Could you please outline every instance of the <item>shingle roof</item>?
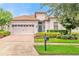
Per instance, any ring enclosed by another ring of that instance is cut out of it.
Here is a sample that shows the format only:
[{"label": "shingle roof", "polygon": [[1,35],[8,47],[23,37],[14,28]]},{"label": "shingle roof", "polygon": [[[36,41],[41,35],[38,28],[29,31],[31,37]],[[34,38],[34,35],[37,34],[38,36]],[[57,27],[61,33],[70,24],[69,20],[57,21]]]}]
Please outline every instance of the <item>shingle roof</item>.
[{"label": "shingle roof", "polygon": [[24,15],[20,16],[18,16],[13,18],[14,22],[16,19],[16,21],[23,20],[30,20],[28,21],[32,20],[36,20],[35,16],[33,15],[30,16]]},{"label": "shingle roof", "polygon": [[[14,17],[12,21],[24,21],[22,20],[27,21],[38,21],[38,19],[36,19],[35,14],[33,15],[23,15]],[[54,18],[58,18],[56,17],[47,16],[45,19],[46,20],[53,19]],[[40,13],[38,14],[43,13],[43,14],[47,12],[37,12],[35,13]]]}]

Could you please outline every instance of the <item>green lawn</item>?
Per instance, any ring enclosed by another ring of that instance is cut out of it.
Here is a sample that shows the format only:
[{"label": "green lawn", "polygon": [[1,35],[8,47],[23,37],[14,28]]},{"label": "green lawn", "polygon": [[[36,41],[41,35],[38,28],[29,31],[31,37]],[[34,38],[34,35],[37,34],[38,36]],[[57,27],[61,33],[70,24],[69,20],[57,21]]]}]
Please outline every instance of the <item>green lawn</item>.
[{"label": "green lawn", "polygon": [[79,55],[79,46],[71,45],[47,45],[47,51],[44,51],[44,46],[42,45],[36,45],[34,46],[37,51],[40,55]]},{"label": "green lawn", "polygon": [[[51,38],[46,42],[50,42],[53,43],[51,42],[58,43],[79,43],[79,39],[77,40],[67,40],[61,39]],[[38,42],[44,42],[44,39],[36,39],[33,41]]]}]

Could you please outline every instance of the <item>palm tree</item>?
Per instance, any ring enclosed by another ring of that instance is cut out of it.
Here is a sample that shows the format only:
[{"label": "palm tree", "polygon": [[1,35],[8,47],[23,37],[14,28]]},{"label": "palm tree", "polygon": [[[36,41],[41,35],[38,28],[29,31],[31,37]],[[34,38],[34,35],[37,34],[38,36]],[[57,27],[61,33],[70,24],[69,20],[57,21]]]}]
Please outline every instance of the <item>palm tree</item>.
[{"label": "palm tree", "polygon": [[3,10],[1,7],[0,10],[0,22],[1,30],[3,30],[5,25],[8,25],[12,19],[12,15],[9,11]]}]

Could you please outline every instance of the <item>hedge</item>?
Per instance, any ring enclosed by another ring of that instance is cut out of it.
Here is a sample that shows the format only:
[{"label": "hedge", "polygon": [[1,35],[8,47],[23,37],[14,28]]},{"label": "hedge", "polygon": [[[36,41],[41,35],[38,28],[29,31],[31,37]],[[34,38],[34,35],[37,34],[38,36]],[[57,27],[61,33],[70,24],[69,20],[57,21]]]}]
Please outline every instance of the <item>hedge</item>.
[{"label": "hedge", "polygon": [[55,38],[59,35],[61,34],[58,32],[51,32],[53,33],[48,32],[44,33],[46,32],[39,32],[35,34],[35,38],[43,38],[45,34],[49,37],[51,38]]},{"label": "hedge", "polygon": [[60,32],[62,34],[67,34],[67,30],[47,30],[47,32]]},{"label": "hedge", "polygon": [[56,37],[59,39],[64,39],[73,40],[77,40],[79,38],[75,35],[71,35],[68,34],[64,35],[60,35]]}]

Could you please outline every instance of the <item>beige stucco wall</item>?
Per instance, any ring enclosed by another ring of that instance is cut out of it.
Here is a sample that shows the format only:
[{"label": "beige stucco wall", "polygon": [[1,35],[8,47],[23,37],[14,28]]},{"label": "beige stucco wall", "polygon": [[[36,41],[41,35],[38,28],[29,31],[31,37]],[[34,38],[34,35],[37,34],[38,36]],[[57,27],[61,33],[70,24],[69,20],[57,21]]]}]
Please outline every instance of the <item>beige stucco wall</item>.
[{"label": "beige stucco wall", "polygon": [[46,14],[36,14],[36,19],[40,21],[46,20],[44,19],[47,17]]},{"label": "beige stucco wall", "polygon": [[[58,22],[57,21],[56,19],[50,19],[50,21],[45,21],[45,31],[50,30],[54,30],[54,22]],[[65,29],[59,22],[58,25],[58,30],[65,30]]]},{"label": "beige stucco wall", "polygon": [[[48,23],[47,20],[45,26],[47,31],[49,28],[50,30],[54,30],[54,22],[58,22],[57,21],[56,19],[50,19],[50,21]],[[58,25],[58,30],[65,30],[65,29],[59,22]],[[79,27],[78,27],[74,29],[72,29],[72,32],[79,32]]]},{"label": "beige stucco wall", "polygon": [[49,27],[49,22],[47,21],[45,21],[45,31],[46,33]]},{"label": "beige stucco wall", "polygon": [[72,32],[79,32],[79,27],[78,27],[74,29],[73,28]]}]

